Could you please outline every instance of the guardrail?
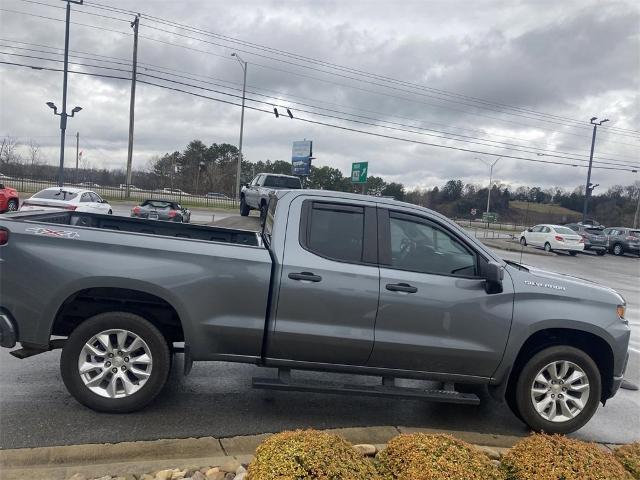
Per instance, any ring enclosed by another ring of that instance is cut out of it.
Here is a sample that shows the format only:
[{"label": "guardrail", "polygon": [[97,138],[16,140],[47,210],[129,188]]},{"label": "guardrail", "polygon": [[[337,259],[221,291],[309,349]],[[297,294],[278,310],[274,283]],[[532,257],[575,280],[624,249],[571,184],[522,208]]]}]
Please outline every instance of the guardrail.
[{"label": "guardrail", "polygon": [[[81,188],[95,192],[105,199],[110,200],[123,201],[127,200],[138,201],[143,201],[151,198],[178,202],[184,206],[197,207],[220,208],[230,209],[239,208],[239,202],[235,199],[231,198],[209,197],[205,195],[193,195],[186,193],[168,193],[161,190],[155,190],[131,189],[129,199],[125,198],[126,194],[125,189],[112,186],[92,186],[68,183],[67,187]],[[17,190],[22,193],[35,193],[43,189],[57,186],[56,180],[47,180],[24,178],[1,177],[0,182]]]}]

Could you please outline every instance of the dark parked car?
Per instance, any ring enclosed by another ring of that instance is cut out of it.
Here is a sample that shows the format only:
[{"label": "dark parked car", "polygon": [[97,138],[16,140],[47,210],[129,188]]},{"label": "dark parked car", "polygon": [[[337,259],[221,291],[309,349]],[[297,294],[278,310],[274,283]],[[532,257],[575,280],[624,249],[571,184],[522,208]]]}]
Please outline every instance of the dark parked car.
[{"label": "dark parked car", "polygon": [[616,255],[620,256],[627,252],[636,254],[640,257],[640,230],[623,227],[610,227],[603,230],[603,232],[607,238],[607,246],[610,252]]},{"label": "dark parked car", "polygon": [[603,228],[599,227],[591,226],[587,224],[569,224],[565,226],[581,235],[581,236],[584,241],[584,250],[590,250],[594,251],[601,256],[606,254],[607,248],[607,237],[603,232]]},{"label": "dark parked car", "polygon": [[158,200],[150,199],[144,201],[141,205],[134,207],[131,211],[131,217],[145,218],[149,219],[189,223],[191,214],[190,210],[175,202],[164,200]]}]

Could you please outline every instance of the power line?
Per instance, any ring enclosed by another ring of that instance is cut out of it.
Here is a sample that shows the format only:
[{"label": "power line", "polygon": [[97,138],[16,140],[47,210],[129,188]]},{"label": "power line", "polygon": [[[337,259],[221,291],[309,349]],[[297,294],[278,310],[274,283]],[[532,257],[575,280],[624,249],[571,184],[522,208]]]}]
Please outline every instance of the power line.
[{"label": "power line", "polygon": [[[396,125],[396,127],[384,125],[348,118],[297,108],[297,111],[308,113],[364,125],[387,129],[420,135],[425,135],[446,140],[486,146],[492,148],[537,154],[537,155],[583,162],[588,160],[558,155],[556,152],[543,154],[538,152],[533,152],[525,146],[509,144],[497,145],[491,145],[478,140],[482,140],[497,143],[492,141],[468,136],[472,140],[467,140],[417,131],[412,129],[427,131],[431,130],[419,127],[396,123],[365,116],[348,113],[331,109],[323,109],[336,113],[353,116],[376,122],[381,122]],[[139,73],[141,75],[158,80],[165,81],[194,88],[210,91],[214,93],[240,98],[240,95],[236,95],[221,91],[170,79],[145,73]],[[80,62],[69,62],[75,65],[129,73],[131,69],[125,69],[84,63]],[[38,56],[0,52],[0,54],[48,61],[53,62],[62,62],[59,60],[46,58]],[[599,164],[638,167],[624,162],[606,162],[594,161]],[[270,105],[274,103],[252,98],[247,98],[247,100],[254,102]],[[322,107],[318,107],[311,105],[303,104],[301,105],[322,110]],[[223,85],[215,84],[224,88],[231,89]],[[300,104],[299,102],[291,102],[289,103]],[[165,75],[173,75],[166,72]],[[189,78],[183,76],[178,77]]]},{"label": "power line", "polygon": [[[248,47],[315,64],[342,71],[354,73],[367,77],[438,93],[442,95],[456,97],[489,105],[493,105],[546,117],[578,123],[580,127],[586,128],[581,121],[557,115],[540,112],[533,110],[492,101],[426,86],[360,70],[350,67],[339,65],[305,56],[242,40],[195,27],[164,19],[152,15],[144,14],[145,19],[177,28],[223,40],[230,43],[243,45]],[[101,8],[134,14],[135,12],[122,9],[117,9],[95,2],[91,2],[86,5],[92,5],[96,8]],[[616,130],[638,134],[639,131],[616,127],[607,127],[612,130]],[[306,68],[308,66],[295,64]],[[244,53],[252,53],[244,51]]]},{"label": "power line", "polygon": [[[383,138],[399,140],[404,142],[477,154],[484,155],[495,156],[495,153],[478,150],[438,144],[373,132],[315,120],[296,116],[292,119],[304,122],[372,136]],[[175,87],[171,87],[144,80],[137,80],[141,83],[183,93],[190,95],[215,101],[226,104],[240,107],[240,104],[222,99],[192,92]],[[506,154],[501,157],[537,163],[587,168],[587,165],[569,164],[563,162],[535,159]],[[48,67],[40,67],[12,62],[0,61],[1,64],[6,64],[31,68],[39,70],[62,71],[61,69],[56,69]],[[69,70],[69,73],[73,73],[98,77],[116,78],[124,80],[130,80],[130,78]],[[595,166],[591,168],[606,170],[619,171],[637,172],[636,169],[613,167],[599,167]],[[244,107],[249,109],[272,115],[272,111],[258,107],[248,106]]]},{"label": "power line", "polygon": [[[452,107],[424,102],[420,102],[439,108],[447,108],[457,110],[474,115],[487,117],[495,120],[523,125],[528,127],[532,127],[531,125],[526,125],[516,122],[504,119],[471,112],[461,109],[456,109]],[[358,81],[372,84],[412,94],[416,94],[434,98],[440,100],[445,100],[441,98],[419,93],[396,88],[372,82],[367,82],[360,79],[343,75],[339,75],[348,78]],[[238,50],[251,55],[256,55],[274,60],[288,63],[305,68],[312,68],[305,65],[301,65],[294,62],[290,62],[275,58],[250,52],[245,50],[240,49]],[[173,32],[176,35],[181,36],[205,43],[208,43],[218,47],[229,48],[227,45],[223,45],[190,36]],[[93,25],[85,24],[77,22],[71,22],[75,24],[92,28],[97,28],[103,30],[121,34],[130,35],[129,33],[104,28]],[[0,9],[1,10],[53,20],[60,21],[64,21],[55,18],[7,9]],[[399,97],[382,92],[378,92],[364,89],[359,89],[361,90],[380,95],[385,95],[394,97],[409,101],[410,99],[403,97]],[[325,79],[320,79],[316,77],[305,75],[295,72],[284,70],[285,72],[310,78],[323,81],[328,81]],[[266,65],[255,63],[252,64],[265,68],[270,68],[275,70],[279,69]],[[577,128],[577,126],[562,124],[558,122],[548,121],[546,122],[555,124]],[[351,85],[340,84],[329,81],[331,83],[349,88],[358,88]],[[123,21],[123,19],[85,12],[91,14]],[[159,30],[165,33],[170,33],[165,30],[147,25],[148,28]],[[159,42],[184,48],[184,46],[170,42]],[[49,6],[57,7],[32,0],[22,0]],[[332,72],[328,72],[320,69],[314,69],[330,75],[338,75]],[[534,120],[541,120],[535,118],[529,117],[525,115],[511,114]],[[611,142],[636,147],[636,145],[625,144],[620,142]],[[464,105],[478,107],[476,106],[467,104],[463,102],[456,102]],[[156,39],[142,37],[154,41],[159,41]],[[550,130],[542,127],[534,127],[546,130]],[[583,136],[564,132],[566,134]],[[214,35],[218,35],[207,33],[205,34]],[[166,23],[167,21],[159,19]],[[212,53],[203,51],[203,53]],[[184,28],[192,28],[190,27],[181,27]],[[221,55],[215,55],[218,56],[225,57]],[[119,10],[126,11],[121,9]]]}]

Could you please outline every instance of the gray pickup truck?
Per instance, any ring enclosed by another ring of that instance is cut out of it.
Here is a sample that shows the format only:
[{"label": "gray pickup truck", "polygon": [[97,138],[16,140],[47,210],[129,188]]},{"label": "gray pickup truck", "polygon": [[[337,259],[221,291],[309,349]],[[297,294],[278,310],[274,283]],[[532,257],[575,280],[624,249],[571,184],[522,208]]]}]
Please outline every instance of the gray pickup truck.
[{"label": "gray pickup truck", "polygon": [[299,177],[280,174],[260,173],[247,185],[242,188],[240,198],[240,214],[243,216],[248,216],[251,210],[259,210],[262,222],[266,217],[269,200],[271,194],[279,190],[288,189],[302,189],[301,181]]},{"label": "gray pickup truck", "polygon": [[[0,328],[2,347],[23,347],[10,353],[21,358],[61,347],[61,375],[70,393],[81,403],[100,412],[129,412],[143,407],[156,397],[167,380],[173,352],[184,351],[186,374],[194,361],[234,361],[278,368],[278,376],[252,379],[255,388],[405,397],[476,405],[480,398],[457,387],[461,384],[487,385],[493,397],[505,400],[515,414],[531,428],[548,432],[571,432],[581,427],[620,388],[627,361],[630,332],[623,298],[615,291],[592,282],[506,262],[447,218],[428,209],[388,199],[326,191],[284,190],[272,195],[262,233],[66,211],[13,213],[0,218]],[[302,369],[381,376],[380,385],[305,382],[290,373]],[[395,379],[420,379],[441,382],[433,389],[402,387]]]}]

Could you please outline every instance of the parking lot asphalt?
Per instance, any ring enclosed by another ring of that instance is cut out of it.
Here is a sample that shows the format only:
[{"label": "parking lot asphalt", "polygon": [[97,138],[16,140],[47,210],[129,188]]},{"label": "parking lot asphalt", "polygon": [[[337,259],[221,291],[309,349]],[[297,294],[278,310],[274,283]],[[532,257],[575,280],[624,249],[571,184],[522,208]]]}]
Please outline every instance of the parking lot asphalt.
[{"label": "parking lot asphalt", "polygon": [[[190,376],[182,376],[182,355],[177,355],[169,382],[158,399],[142,411],[124,415],[96,413],[78,404],[65,390],[59,372],[59,350],[19,361],[2,348],[0,352],[0,449],[12,448],[208,436],[223,437],[270,432],[303,427],[332,428],[355,426],[397,425],[439,428],[501,434],[526,435],[528,430],[511,413],[506,405],[494,401],[483,387],[472,388],[482,398],[479,407],[430,403],[422,401],[319,394],[262,391],[251,389],[251,377],[275,375],[273,370],[268,372],[253,365],[226,363],[196,363]],[[640,258],[586,255],[574,257],[568,255],[546,256],[525,254],[521,255],[523,263],[598,281],[619,291],[629,302],[628,317],[633,331],[628,378],[640,384],[640,281]],[[582,439],[614,443],[640,440],[640,391],[621,390],[605,407],[600,407],[593,419],[573,436]],[[339,381],[370,384],[379,382],[379,378],[339,375]],[[308,372],[296,373],[296,377],[321,380],[336,380],[336,375]],[[500,251],[502,258],[520,261],[520,253]]]}]

